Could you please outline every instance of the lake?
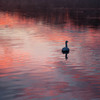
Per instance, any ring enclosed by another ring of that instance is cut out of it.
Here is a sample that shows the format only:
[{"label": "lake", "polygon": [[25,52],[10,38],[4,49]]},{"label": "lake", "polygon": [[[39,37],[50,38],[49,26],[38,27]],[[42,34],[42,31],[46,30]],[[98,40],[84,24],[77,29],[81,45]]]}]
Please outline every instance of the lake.
[{"label": "lake", "polygon": [[[100,15],[99,10],[91,9],[65,10],[61,8],[61,9],[46,10],[46,13],[41,11],[42,12],[23,12],[21,11],[17,12],[1,11],[0,14],[0,100],[100,100]],[[68,47],[70,48],[70,52],[68,55],[62,54],[61,50],[65,45],[66,39],[68,42]]]}]

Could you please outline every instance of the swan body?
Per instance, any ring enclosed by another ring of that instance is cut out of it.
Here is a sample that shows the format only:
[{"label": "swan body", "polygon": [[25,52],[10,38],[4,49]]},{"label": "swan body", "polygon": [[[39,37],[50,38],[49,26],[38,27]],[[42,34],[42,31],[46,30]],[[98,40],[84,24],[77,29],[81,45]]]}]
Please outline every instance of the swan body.
[{"label": "swan body", "polygon": [[68,54],[69,53],[69,49],[67,45],[68,41],[65,42],[65,46],[66,47],[62,48],[62,53],[64,54]]},{"label": "swan body", "polygon": [[64,47],[62,50],[62,53],[65,54],[67,53],[68,55],[69,51],[69,48]]}]

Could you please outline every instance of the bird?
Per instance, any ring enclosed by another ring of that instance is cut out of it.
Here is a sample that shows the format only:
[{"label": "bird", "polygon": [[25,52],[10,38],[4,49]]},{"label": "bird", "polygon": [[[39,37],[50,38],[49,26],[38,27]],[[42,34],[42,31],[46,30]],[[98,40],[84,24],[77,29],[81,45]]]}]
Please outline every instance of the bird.
[{"label": "bird", "polygon": [[62,48],[62,53],[64,54],[68,54],[70,50],[69,51],[68,44],[67,46],[68,41],[65,41],[65,46],[66,47]]}]

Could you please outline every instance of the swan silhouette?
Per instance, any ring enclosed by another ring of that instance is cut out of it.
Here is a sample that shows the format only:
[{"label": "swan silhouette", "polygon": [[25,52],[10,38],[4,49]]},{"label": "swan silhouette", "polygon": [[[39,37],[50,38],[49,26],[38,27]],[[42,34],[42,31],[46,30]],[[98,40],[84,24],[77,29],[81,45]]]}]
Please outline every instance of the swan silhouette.
[{"label": "swan silhouette", "polygon": [[66,47],[62,48],[62,53],[67,55],[69,52],[70,51],[67,44],[68,42],[69,41],[65,41],[65,46]]}]

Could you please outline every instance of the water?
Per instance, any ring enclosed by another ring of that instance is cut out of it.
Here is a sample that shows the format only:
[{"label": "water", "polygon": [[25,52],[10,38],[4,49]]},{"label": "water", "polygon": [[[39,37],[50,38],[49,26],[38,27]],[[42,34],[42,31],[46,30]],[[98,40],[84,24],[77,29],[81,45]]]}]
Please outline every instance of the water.
[{"label": "water", "polygon": [[[65,10],[64,12],[57,10],[55,15],[55,11],[49,15],[47,13],[36,16],[31,15],[32,12],[27,14],[28,13],[17,13],[1,12],[0,15],[0,100],[100,100],[100,32],[99,25],[100,25],[98,16],[95,17],[90,13],[91,16],[87,15],[87,18],[83,17],[86,16],[83,14],[84,10],[78,10],[78,13],[73,11],[68,14]],[[65,56],[61,51],[65,44],[66,39],[68,42],[68,47],[70,48],[70,52],[68,55],[68,60]],[[73,14],[78,16],[73,16]],[[81,14],[81,19],[80,17]]]}]

